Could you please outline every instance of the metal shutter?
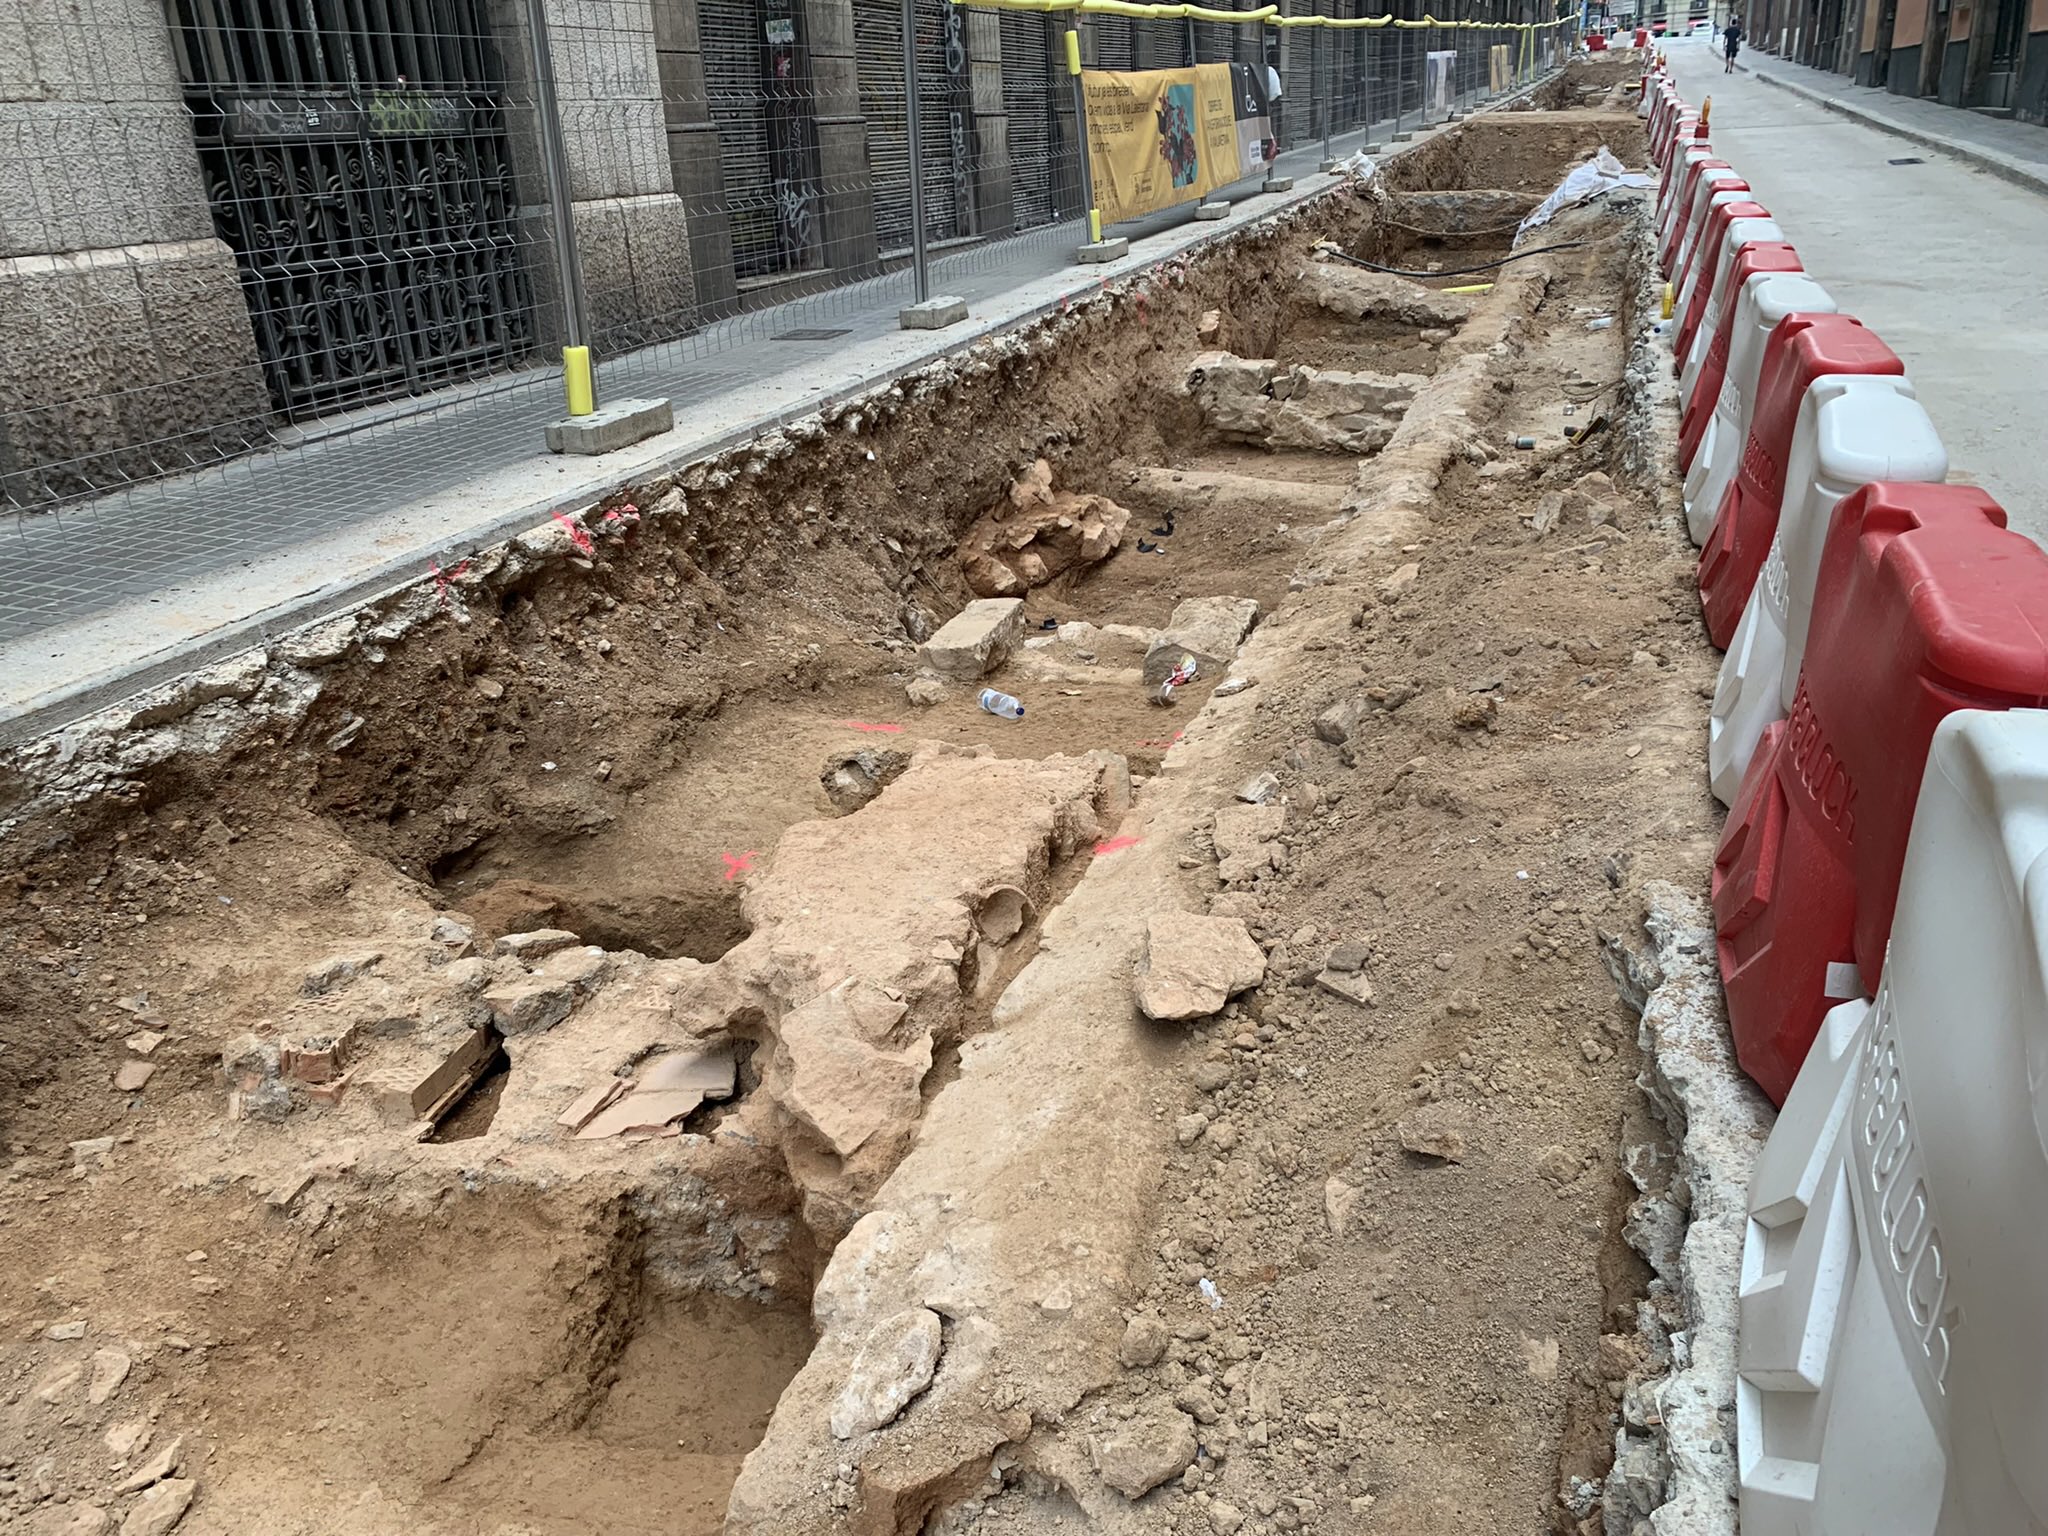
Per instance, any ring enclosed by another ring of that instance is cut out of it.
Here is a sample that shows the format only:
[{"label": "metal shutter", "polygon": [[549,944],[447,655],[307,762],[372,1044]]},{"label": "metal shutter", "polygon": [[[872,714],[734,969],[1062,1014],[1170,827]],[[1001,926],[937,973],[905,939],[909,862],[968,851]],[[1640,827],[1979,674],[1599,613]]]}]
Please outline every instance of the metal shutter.
[{"label": "metal shutter", "polygon": [[1082,23],[1086,35],[1093,38],[1095,46],[1093,69],[1130,71],[1137,67],[1136,20],[1121,16],[1090,16]]},{"label": "metal shutter", "polygon": [[1186,22],[1179,19],[1165,20],[1135,20],[1137,68],[1145,70],[1180,68],[1186,64]]},{"label": "metal shutter", "polygon": [[698,0],[702,56],[709,112],[717,130],[735,272],[741,278],[770,274],[781,267],[776,219],[763,72],[764,33],[756,0]]},{"label": "metal shutter", "polygon": [[[859,98],[866,125],[866,141],[879,248],[886,253],[906,250],[912,245],[908,124],[902,70],[902,20],[898,0],[853,0]],[[942,19],[932,4],[924,3],[917,10],[917,68],[927,236],[947,239],[961,230],[944,107],[952,92],[945,67]]]},{"label": "metal shutter", "polygon": [[[1001,81],[1015,226],[1025,228],[1050,223],[1058,216],[1054,185],[1055,103],[1055,76],[1052,64],[1053,34],[1048,17],[1038,13],[1006,10],[999,12]],[[1057,77],[1062,85],[1067,78],[1063,71]]]}]

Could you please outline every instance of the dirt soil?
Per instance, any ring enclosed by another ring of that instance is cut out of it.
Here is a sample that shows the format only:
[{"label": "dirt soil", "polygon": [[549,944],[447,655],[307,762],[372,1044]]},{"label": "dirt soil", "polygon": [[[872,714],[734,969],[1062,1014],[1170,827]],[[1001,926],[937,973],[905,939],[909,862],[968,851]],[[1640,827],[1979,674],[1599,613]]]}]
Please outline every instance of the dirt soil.
[{"label": "dirt soil", "polygon": [[[1199,1457],[1115,1523],[1139,1531],[1597,1532],[1559,1491],[1604,1474],[1648,1275],[1621,1236],[1630,1193],[1617,1150],[1655,1138],[1636,1093],[1633,1025],[1601,967],[1595,930],[1624,923],[1633,882],[1712,835],[1695,738],[1711,674],[1683,535],[1622,482],[1610,432],[1573,448],[1564,432],[1623,405],[1630,275],[1617,219],[1587,217],[1583,248],[1546,260],[1474,461],[1456,467],[1370,601],[1338,600],[1314,572],[1317,530],[1372,482],[1369,461],[1212,441],[1182,387],[1210,309],[1240,356],[1430,375],[1456,340],[1290,319],[1285,292],[1318,236],[1361,254],[1414,255],[1418,237],[1353,188],[1188,264],[1105,293],[1034,331],[597,509],[587,535],[549,531],[333,632],[280,643],[242,685],[39,746],[4,771],[11,898],[0,939],[0,1532],[110,1534],[146,1501],[193,1500],[179,1531],[304,1536],[505,1536],[718,1531],[733,1478],[810,1349],[809,1294],[823,1263],[792,1178],[704,1118],[665,1142],[504,1146],[486,1096],[429,1144],[296,1090],[288,1124],[232,1118],[221,1052],[237,1036],[277,1039],[321,960],[459,913],[484,952],[497,936],[559,926],[606,950],[715,962],[748,935],[740,900],[755,865],[793,825],[833,814],[818,777],[833,753],[922,739],[1032,758],[1105,749],[1126,757],[1140,798],[1225,672],[1217,668],[1161,709],[1130,679],[1138,653],[1073,654],[1057,623],[1159,627],[1187,597],[1244,596],[1307,637],[1284,673],[1254,679],[1258,725],[1241,770],[1276,774],[1289,805],[1274,867],[1217,891],[1207,848],[1188,849],[1184,904],[1241,914],[1269,953],[1267,982],[1163,1057],[1159,1103],[1180,1141],[1157,1204],[1156,1268],[1129,1300],[1173,1335],[1165,1354],[1079,1408],[1072,1433],[1166,1394],[1201,1422]],[[987,681],[1029,700],[1024,721],[996,721],[961,683],[924,708],[908,701],[917,642],[966,600],[951,544],[1035,457],[1134,513],[1119,552],[1028,596],[1028,646]],[[1632,116],[1577,109],[1472,122],[1397,165],[1396,188],[1545,190],[1591,146],[1640,142]],[[940,1514],[932,1531],[1048,1529],[1079,1513],[1040,1469]],[[1369,1002],[1318,984],[1337,947],[1354,945]],[[1451,239],[1424,259],[1484,259],[1486,243]],[[931,836],[975,837],[971,814]]]}]

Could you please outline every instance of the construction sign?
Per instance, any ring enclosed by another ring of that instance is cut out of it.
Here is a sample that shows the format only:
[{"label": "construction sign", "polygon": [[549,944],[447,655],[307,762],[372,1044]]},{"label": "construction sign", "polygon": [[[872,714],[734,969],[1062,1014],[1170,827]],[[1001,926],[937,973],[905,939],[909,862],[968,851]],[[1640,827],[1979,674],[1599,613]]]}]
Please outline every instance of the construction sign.
[{"label": "construction sign", "polygon": [[1263,171],[1277,153],[1266,84],[1250,66],[1218,63],[1173,70],[1134,72],[1082,71],[1089,159],[1096,204],[1106,224],[1200,199],[1210,192]]}]

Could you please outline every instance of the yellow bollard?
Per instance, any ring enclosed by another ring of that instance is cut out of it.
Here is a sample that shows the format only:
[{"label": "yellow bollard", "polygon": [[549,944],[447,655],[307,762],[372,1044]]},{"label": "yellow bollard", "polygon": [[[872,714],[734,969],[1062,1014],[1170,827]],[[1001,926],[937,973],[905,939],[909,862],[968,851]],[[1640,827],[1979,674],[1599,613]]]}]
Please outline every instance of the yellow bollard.
[{"label": "yellow bollard", "polygon": [[589,348],[585,346],[572,346],[563,348],[564,382],[568,413],[572,417],[592,414],[594,410],[594,383]]},{"label": "yellow bollard", "polygon": [[1079,33],[1070,29],[1064,34],[1067,66],[1070,74],[1077,76],[1082,73],[1082,64]]},{"label": "yellow bollard", "polygon": [[1088,214],[1090,242],[1098,244],[1102,241],[1101,220],[1099,209],[1091,208]]},{"label": "yellow bollard", "polygon": [[1667,282],[1663,287],[1660,319],[1669,320],[1673,317],[1675,309],[1675,289],[1672,283]]}]

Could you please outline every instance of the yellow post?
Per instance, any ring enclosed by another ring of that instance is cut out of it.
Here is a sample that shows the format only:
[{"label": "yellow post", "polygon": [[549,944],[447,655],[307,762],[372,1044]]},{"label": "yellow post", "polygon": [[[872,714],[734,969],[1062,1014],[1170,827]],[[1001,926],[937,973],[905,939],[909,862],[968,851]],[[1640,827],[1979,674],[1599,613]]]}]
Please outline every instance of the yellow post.
[{"label": "yellow post", "polygon": [[585,346],[563,347],[564,381],[568,413],[571,417],[592,414],[594,410],[594,382],[589,348]]},{"label": "yellow post", "polygon": [[1101,228],[1101,219],[1099,209],[1090,207],[1088,215],[1089,225],[1089,235],[1091,243],[1100,243],[1102,239]]},{"label": "yellow post", "polygon": [[1067,66],[1071,75],[1078,76],[1082,71],[1080,40],[1078,32],[1071,29],[1064,34]]},{"label": "yellow post", "polygon": [[1660,319],[1669,320],[1673,317],[1675,307],[1675,289],[1672,283],[1668,282],[1663,286]]}]

